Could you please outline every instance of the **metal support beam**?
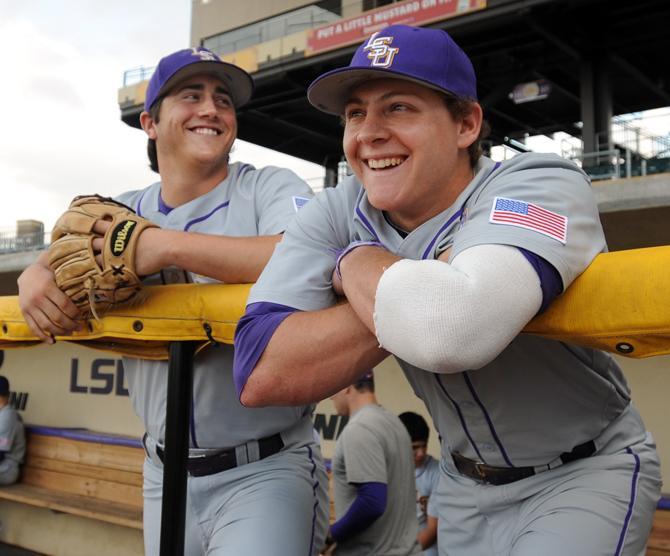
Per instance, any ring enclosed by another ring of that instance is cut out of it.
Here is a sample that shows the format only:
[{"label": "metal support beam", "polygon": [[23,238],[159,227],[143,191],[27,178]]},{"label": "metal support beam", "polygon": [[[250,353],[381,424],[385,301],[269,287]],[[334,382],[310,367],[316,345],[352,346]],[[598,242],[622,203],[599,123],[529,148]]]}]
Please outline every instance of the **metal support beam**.
[{"label": "metal support beam", "polygon": [[195,341],[171,342],[169,355],[166,418],[163,487],[161,522],[160,556],[183,556],[184,552],[187,479],[187,462],[189,446],[189,426],[193,377],[193,359],[195,351]]},{"label": "metal support beam", "polygon": [[592,55],[581,59],[580,71],[581,118],[583,123],[583,152],[607,151],[611,149],[611,123],[613,112],[612,94],[609,73],[609,58],[607,52],[603,50],[595,50]]}]

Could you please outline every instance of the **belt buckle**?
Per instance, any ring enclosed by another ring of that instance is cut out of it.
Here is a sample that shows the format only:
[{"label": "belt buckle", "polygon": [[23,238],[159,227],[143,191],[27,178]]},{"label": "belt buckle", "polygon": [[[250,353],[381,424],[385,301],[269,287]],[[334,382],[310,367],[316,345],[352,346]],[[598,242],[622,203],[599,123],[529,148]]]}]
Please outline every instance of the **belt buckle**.
[{"label": "belt buckle", "polygon": [[485,463],[480,461],[475,461],[474,464],[475,473],[480,480],[484,482],[488,482],[487,479],[487,474],[485,469],[486,465]]}]

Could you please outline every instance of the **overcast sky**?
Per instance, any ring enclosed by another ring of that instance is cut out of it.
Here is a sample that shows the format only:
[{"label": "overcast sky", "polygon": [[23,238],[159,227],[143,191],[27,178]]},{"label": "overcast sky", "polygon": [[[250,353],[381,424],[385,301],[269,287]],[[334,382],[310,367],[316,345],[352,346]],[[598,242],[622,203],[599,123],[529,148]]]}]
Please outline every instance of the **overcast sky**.
[{"label": "overcast sky", "polygon": [[[157,175],[148,169],[143,131],[128,126],[121,121],[117,98],[124,71],[141,66],[153,67],[164,54],[189,46],[191,0],[0,0],[0,47],[3,79],[0,88],[0,104],[3,108],[0,142],[0,184],[3,194],[0,204],[0,231],[13,230],[17,219],[34,219],[43,221],[48,231],[73,196],[84,193],[98,193],[112,196],[129,189],[136,189],[157,181]],[[244,160],[259,166],[274,164],[292,167],[305,179],[319,177],[323,173],[320,167],[237,141],[232,160]]]}]

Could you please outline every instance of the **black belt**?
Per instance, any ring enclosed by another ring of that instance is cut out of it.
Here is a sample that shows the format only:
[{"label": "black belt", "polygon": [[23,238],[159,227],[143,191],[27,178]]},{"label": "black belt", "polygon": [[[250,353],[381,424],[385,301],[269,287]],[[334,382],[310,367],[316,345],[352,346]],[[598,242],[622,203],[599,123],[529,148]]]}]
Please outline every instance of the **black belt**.
[{"label": "black belt", "polygon": [[[235,448],[208,455],[200,456],[190,456],[187,461],[187,469],[190,475],[198,477],[215,474],[238,466]],[[277,434],[258,440],[259,454],[259,461],[280,451],[284,446],[281,436],[278,432]],[[164,460],[164,451],[160,446],[156,446],[156,453],[162,463]]]},{"label": "black belt", "polygon": [[[493,466],[467,458],[456,452],[451,453],[455,466],[461,474],[482,482],[493,485],[502,485],[511,483],[519,480],[524,479],[536,474],[536,469],[533,467],[497,467]],[[588,457],[594,454],[596,450],[594,441],[589,441],[576,447],[570,452],[566,452],[560,455],[560,459],[564,464],[569,462]]]}]

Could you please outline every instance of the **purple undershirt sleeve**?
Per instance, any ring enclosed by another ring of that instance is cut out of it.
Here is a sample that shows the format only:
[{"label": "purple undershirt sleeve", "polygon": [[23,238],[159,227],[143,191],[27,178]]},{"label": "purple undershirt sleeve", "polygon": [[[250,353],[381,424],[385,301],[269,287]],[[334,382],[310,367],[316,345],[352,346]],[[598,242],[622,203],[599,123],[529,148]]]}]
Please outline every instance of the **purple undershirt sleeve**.
[{"label": "purple undershirt sleeve", "polygon": [[538,313],[539,314],[546,310],[553,300],[563,292],[563,283],[560,275],[553,265],[543,258],[531,252],[519,247],[520,251],[533,267],[538,275],[541,283],[542,293],[542,303]]},{"label": "purple undershirt sleeve", "polygon": [[345,514],[331,526],[330,531],[331,535],[335,541],[340,542],[344,541],[350,538],[366,529],[377,519],[384,513],[387,503],[387,484],[375,482],[357,484],[357,496],[354,500]]},{"label": "purple undershirt sleeve", "polygon": [[247,305],[245,313],[239,321],[236,329],[234,341],[234,358],[233,377],[238,397],[239,397],[250,375],[264,351],[275,331],[285,318],[298,310],[288,306],[266,302],[258,302]]}]

